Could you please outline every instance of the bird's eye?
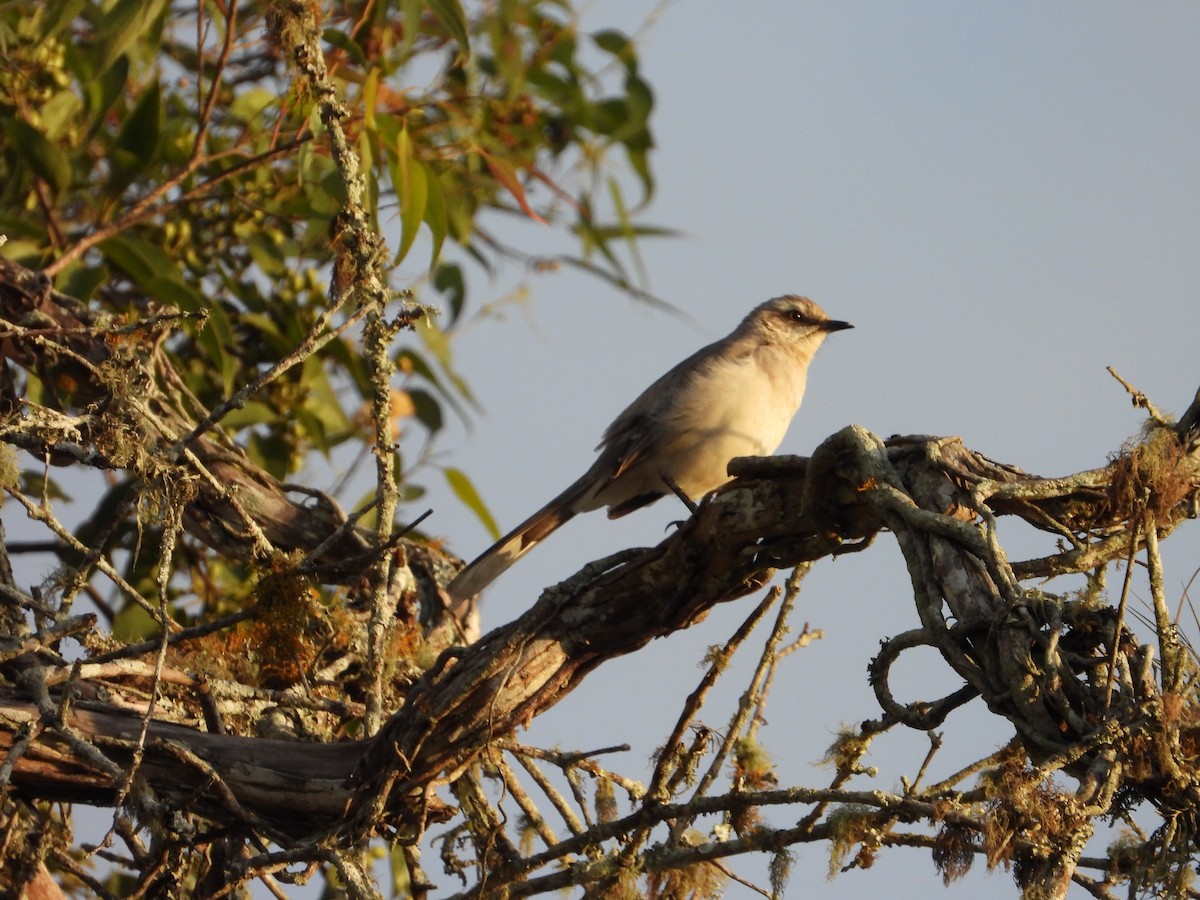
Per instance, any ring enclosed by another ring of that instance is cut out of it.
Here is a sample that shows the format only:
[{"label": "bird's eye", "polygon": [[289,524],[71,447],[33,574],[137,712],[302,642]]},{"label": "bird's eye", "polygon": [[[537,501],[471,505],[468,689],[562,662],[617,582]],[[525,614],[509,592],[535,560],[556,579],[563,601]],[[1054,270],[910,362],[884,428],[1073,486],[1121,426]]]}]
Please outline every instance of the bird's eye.
[{"label": "bird's eye", "polygon": [[802,312],[798,310],[789,310],[786,314],[791,321],[800,324],[808,324],[810,319]]}]

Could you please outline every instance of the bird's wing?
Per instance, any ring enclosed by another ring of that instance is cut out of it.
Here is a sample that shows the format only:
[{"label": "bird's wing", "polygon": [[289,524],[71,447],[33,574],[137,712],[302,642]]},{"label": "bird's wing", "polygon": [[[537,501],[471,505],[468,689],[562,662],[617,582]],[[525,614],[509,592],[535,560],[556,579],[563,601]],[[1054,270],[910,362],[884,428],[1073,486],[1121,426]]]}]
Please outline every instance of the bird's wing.
[{"label": "bird's wing", "polygon": [[671,420],[675,409],[686,400],[690,386],[706,373],[714,360],[724,352],[726,339],[702,348],[672,368],[643,391],[607,428],[597,449],[602,453],[597,463],[607,474],[607,484],[613,481],[639,461],[646,453],[659,445],[662,425]]}]

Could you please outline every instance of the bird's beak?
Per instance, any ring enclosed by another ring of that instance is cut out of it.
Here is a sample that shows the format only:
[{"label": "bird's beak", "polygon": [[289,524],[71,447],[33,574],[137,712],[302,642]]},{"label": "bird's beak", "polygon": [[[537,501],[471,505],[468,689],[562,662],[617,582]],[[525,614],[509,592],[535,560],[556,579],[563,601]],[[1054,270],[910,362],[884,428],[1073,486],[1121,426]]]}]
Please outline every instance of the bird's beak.
[{"label": "bird's beak", "polygon": [[851,323],[839,320],[829,320],[821,323],[822,330],[829,332],[851,329],[854,327]]}]

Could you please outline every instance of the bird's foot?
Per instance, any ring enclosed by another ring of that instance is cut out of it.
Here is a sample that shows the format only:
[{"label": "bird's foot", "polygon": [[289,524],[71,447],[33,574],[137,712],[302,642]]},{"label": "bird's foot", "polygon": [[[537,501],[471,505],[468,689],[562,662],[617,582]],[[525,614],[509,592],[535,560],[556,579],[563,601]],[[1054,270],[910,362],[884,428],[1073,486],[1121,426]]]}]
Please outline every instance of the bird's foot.
[{"label": "bird's foot", "polygon": [[660,476],[667,486],[685,505],[693,515],[697,513],[699,507],[680,487],[675,480],[668,475],[664,473]]}]

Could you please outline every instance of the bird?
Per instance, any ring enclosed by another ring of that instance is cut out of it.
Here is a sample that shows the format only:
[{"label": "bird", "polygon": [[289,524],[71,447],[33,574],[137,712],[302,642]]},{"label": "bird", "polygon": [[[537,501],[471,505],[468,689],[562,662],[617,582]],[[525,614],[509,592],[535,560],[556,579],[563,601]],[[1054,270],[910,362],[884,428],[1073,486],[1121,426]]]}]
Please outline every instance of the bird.
[{"label": "bird", "polygon": [[768,456],[779,446],[804,397],[809,363],[828,334],[854,327],[848,322],[831,319],[814,300],[789,293],[769,300],[755,307],[729,335],[695,352],[651,384],[609,425],[596,449],[600,455],[581,477],[466,566],[447,584],[446,592],[456,605],[465,603],[576,514],[607,507],[609,519],[616,519],[652,503],[671,492],[695,503],[730,479],[727,463],[738,456]]}]

